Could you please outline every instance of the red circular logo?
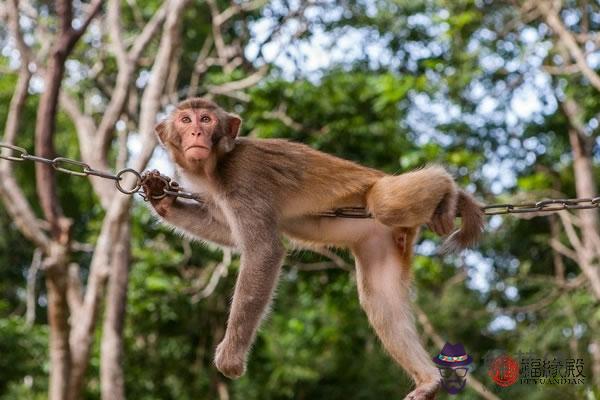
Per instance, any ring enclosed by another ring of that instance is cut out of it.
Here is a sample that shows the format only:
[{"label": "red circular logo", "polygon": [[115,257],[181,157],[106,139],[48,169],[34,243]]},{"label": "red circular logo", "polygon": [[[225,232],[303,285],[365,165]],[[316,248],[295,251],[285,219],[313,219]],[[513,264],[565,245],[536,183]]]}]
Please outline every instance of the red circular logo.
[{"label": "red circular logo", "polygon": [[503,387],[507,387],[513,384],[518,380],[519,374],[519,365],[517,361],[508,355],[501,355],[493,360],[488,371],[488,375],[493,379],[496,384]]}]

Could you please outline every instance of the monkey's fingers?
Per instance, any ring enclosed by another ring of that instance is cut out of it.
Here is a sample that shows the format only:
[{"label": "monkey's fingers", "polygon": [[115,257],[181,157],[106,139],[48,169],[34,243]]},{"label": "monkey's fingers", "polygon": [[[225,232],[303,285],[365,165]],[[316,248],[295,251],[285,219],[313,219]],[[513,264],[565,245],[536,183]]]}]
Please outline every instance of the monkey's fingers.
[{"label": "monkey's fingers", "polygon": [[159,171],[154,170],[143,173],[141,181],[141,185],[144,191],[144,193],[148,199],[155,199],[165,194],[165,189],[170,189],[170,179],[161,175]]}]

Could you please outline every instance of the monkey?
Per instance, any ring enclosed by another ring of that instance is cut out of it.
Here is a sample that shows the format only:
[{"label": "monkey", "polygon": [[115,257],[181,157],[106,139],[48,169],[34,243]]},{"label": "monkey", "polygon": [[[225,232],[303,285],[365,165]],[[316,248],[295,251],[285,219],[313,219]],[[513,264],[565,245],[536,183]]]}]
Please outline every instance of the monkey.
[{"label": "monkey", "polygon": [[[306,145],[282,139],[258,139],[239,136],[242,121],[239,116],[226,111],[213,102],[203,98],[192,98],[180,102],[166,119],[156,125],[157,139],[166,150],[186,190],[199,193],[201,201],[186,200],[172,195],[160,196],[166,184],[157,170],[143,174],[142,185],[154,211],[162,221],[185,235],[237,249],[241,255],[241,266],[238,273],[224,337],[216,348],[214,362],[217,369],[232,380],[244,374],[249,350],[273,295],[285,254],[282,238],[287,238],[305,248],[329,246],[349,249],[355,258],[359,301],[382,344],[394,360],[410,374],[417,387],[405,398],[416,400],[433,398],[439,387],[439,376],[417,333],[411,310],[409,295],[412,248],[421,226],[427,224],[437,234],[448,237],[444,246],[449,249],[463,248],[477,241],[483,229],[483,215],[480,204],[469,194],[458,188],[450,174],[440,166],[431,166],[396,176],[321,152]],[[341,207],[365,207],[373,218],[355,219],[323,217],[318,213]],[[461,216],[461,228],[452,233],[456,216]]]}]

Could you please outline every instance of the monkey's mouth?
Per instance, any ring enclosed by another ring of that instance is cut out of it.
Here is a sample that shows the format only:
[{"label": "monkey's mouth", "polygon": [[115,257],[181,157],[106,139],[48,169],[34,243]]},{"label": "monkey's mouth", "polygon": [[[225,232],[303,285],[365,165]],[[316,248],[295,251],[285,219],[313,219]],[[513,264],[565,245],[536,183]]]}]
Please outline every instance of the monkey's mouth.
[{"label": "monkey's mouth", "polygon": [[189,146],[185,149],[184,153],[186,158],[191,161],[198,161],[206,159],[210,153],[211,149],[207,146],[199,144],[196,144]]},{"label": "monkey's mouth", "polygon": [[185,150],[186,152],[191,149],[196,148],[201,148],[207,150],[209,150],[209,148],[205,146],[199,145],[190,145],[192,146],[188,146]]}]

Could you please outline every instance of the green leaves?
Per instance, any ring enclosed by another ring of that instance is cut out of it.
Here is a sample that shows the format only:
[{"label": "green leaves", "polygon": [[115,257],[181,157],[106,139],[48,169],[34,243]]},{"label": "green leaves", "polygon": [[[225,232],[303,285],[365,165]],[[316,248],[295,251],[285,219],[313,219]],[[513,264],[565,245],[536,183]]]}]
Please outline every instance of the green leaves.
[{"label": "green leaves", "polygon": [[[3,399],[19,399],[23,397],[41,399],[43,394],[47,390],[48,358],[47,354],[48,330],[46,326],[40,325],[28,326],[22,317],[10,317],[0,318],[0,359],[0,374],[3,378],[0,382],[0,391]],[[29,376],[29,381],[34,386],[30,387],[22,380],[23,376]],[[30,397],[35,393],[39,393],[39,397],[34,395]]]}]

